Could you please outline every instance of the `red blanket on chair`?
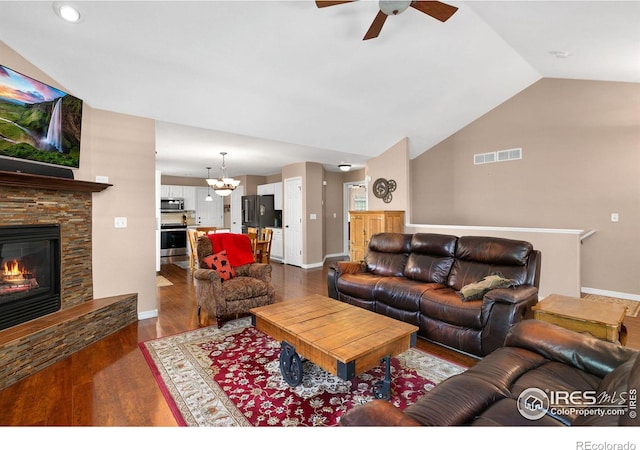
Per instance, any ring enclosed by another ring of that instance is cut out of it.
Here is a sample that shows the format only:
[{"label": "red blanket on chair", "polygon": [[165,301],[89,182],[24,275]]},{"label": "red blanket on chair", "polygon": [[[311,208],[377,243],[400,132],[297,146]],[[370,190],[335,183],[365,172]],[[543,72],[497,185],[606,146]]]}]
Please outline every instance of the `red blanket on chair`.
[{"label": "red blanket on chair", "polygon": [[243,234],[229,233],[216,233],[206,235],[212,241],[212,249],[214,254],[218,253],[224,250],[226,251],[228,260],[232,267],[237,267],[255,262],[250,240],[248,236]]}]

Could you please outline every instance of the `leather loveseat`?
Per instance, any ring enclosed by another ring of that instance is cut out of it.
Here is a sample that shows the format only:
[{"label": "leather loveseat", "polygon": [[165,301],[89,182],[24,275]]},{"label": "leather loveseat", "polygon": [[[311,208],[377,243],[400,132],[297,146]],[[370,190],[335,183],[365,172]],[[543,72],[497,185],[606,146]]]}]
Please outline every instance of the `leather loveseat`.
[{"label": "leather loveseat", "polygon": [[639,425],[637,395],[640,388],[640,352],[598,339],[586,333],[582,334],[537,320],[526,320],[515,325],[509,332],[504,345],[464,372],[444,380],[403,411],[384,400],[375,400],[348,410],[339,421],[341,426],[412,426],[419,425],[442,426],[466,425],[487,426],[525,426],[530,425],[553,426],[596,426]]},{"label": "leather loveseat", "polygon": [[[493,237],[463,236],[423,233],[410,234],[398,233],[379,233],[371,237],[364,261],[341,261],[334,264],[328,271],[328,293],[330,297],[410,323],[419,327],[418,335],[428,340],[477,356],[484,356],[502,345],[509,329],[513,324],[532,316],[531,306],[537,304],[541,256],[529,242]],[[464,300],[459,291],[496,272],[512,282],[512,287],[490,290],[477,300]]]}]

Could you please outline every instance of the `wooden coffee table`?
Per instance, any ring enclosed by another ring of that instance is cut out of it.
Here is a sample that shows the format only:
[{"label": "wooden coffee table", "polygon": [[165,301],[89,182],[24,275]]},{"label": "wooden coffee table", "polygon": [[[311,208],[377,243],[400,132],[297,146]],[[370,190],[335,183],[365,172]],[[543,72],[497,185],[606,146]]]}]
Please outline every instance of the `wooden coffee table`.
[{"label": "wooden coffee table", "polygon": [[551,294],[532,307],[534,318],[558,325],[577,332],[587,332],[600,339],[618,343],[625,344],[626,338],[626,330],[623,323],[627,308],[622,305],[599,303],[561,295]]},{"label": "wooden coffee table", "polygon": [[415,345],[418,327],[339,301],[320,295],[313,295],[307,297],[279,302],[269,305],[251,309],[253,326],[282,343],[280,358],[280,369],[285,380],[292,386],[298,386],[302,381],[303,372],[301,357],[309,360],[328,372],[346,381],[376,366],[384,359],[386,371],[385,379],[374,386],[374,394],[376,398],[390,398],[390,358],[407,350]]}]

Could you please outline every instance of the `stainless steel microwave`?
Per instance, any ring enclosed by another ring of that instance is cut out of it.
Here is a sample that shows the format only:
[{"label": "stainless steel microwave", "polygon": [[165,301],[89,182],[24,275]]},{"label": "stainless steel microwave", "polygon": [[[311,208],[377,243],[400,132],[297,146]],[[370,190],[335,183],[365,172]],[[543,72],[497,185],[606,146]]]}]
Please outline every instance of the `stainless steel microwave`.
[{"label": "stainless steel microwave", "polygon": [[161,201],[161,212],[184,211],[184,198],[162,198]]}]

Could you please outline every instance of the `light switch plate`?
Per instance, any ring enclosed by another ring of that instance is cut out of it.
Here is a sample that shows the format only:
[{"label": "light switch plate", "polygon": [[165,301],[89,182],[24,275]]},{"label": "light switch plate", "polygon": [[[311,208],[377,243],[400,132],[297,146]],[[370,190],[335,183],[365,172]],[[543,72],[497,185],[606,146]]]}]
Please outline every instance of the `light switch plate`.
[{"label": "light switch plate", "polygon": [[116,228],[126,228],[127,226],[127,218],[125,217],[115,217],[114,222],[115,229]]}]

